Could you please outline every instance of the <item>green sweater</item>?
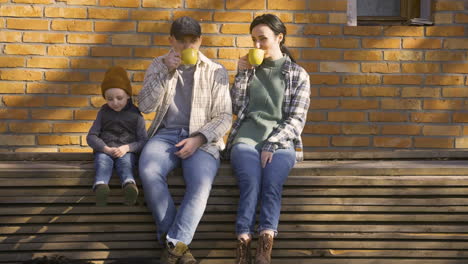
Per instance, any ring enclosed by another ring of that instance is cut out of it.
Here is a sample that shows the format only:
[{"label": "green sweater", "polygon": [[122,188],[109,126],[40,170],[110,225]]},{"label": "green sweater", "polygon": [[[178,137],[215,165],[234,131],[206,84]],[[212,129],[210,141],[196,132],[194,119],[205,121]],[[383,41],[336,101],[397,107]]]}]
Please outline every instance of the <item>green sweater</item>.
[{"label": "green sweater", "polygon": [[249,84],[248,89],[249,103],[246,117],[240,127],[237,135],[233,143],[245,143],[256,147],[260,151],[264,142],[282,119],[282,106],[285,84],[281,71],[281,67],[287,58],[283,57],[274,61],[266,59],[256,70],[255,74]]}]

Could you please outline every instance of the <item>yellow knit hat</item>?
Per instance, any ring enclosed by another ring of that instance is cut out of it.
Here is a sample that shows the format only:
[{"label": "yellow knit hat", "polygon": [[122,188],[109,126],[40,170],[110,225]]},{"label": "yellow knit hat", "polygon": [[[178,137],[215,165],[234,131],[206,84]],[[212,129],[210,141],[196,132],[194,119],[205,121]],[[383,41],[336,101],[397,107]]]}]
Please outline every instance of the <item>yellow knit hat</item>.
[{"label": "yellow knit hat", "polygon": [[118,88],[122,89],[130,96],[132,96],[132,87],[126,71],[125,69],[120,66],[114,66],[110,68],[109,68],[105,74],[104,78],[101,85],[102,95],[104,98],[106,90],[113,88]]}]

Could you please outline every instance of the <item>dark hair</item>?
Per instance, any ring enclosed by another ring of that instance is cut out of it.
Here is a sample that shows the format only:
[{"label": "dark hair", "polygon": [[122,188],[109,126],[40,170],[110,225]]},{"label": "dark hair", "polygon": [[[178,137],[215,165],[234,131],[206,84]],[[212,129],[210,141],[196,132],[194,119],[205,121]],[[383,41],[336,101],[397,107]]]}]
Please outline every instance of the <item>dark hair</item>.
[{"label": "dark hair", "polygon": [[293,62],[295,62],[295,60],[289,51],[284,44],[286,38],[287,30],[284,24],[276,15],[270,14],[264,14],[254,18],[254,19],[250,25],[250,33],[251,33],[254,27],[260,24],[264,24],[268,26],[274,33],[275,35],[279,35],[281,33],[283,34],[283,38],[281,42],[280,43],[280,48],[282,52],[288,55]]},{"label": "dark hair", "polygon": [[197,38],[201,36],[201,27],[197,20],[187,16],[183,16],[183,17],[178,18],[172,23],[170,31],[170,35],[175,37],[175,38],[179,40],[183,38],[185,36],[189,35],[197,37]]}]

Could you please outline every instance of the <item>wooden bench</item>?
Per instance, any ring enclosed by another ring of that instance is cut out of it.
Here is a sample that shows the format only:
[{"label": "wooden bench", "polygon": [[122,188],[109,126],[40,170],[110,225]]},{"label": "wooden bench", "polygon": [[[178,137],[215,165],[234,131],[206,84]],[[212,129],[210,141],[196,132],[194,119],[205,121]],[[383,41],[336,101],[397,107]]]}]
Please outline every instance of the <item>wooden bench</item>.
[{"label": "wooden bench", "polygon": [[[468,160],[425,160],[421,159],[399,160],[310,160],[296,165],[285,185],[279,235],[274,244],[273,263],[362,264],[413,263],[436,264],[468,263]],[[111,197],[109,207],[96,207],[92,187],[94,171],[90,154],[56,155],[37,154],[22,156],[0,155],[0,248],[0,263],[16,263],[36,257],[47,255],[63,255],[70,258],[90,260],[96,263],[106,263],[116,259],[131,257],[159,259],[160,249],[155,237],[156,227],[141,198],[138,206],[124,206],[120,184],[116,176],[111,182]],[[236,182],[228,163],[223,163],[216,180],[204,215],[192,244],[193,252],[202,264],[215,264],[234,263],[236,245],[234,227],[238,196]],[[184,193],[184,185],[179,169],[169,176],[169,184],[176,201],[180,201]]]}]

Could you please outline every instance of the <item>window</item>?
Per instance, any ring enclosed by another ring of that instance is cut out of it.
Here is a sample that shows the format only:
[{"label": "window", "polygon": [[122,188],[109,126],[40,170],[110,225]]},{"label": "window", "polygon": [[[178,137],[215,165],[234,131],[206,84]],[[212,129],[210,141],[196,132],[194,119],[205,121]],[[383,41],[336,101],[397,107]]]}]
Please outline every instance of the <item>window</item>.
[{"label": "window", "polygon": [[348,25],[431,25],[430,16],[430,10],[431,0],[348,0]]}]

